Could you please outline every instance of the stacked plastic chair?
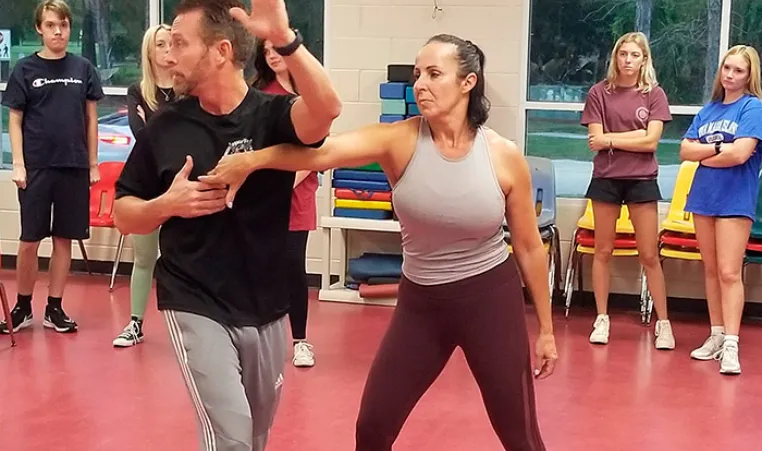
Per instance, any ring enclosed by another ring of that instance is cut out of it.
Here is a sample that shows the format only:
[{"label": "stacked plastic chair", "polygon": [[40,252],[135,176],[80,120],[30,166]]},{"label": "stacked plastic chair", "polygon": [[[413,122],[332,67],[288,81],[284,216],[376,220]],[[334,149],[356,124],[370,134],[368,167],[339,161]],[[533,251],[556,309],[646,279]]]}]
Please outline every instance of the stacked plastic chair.
[{"label": "stacked plastic chair", "polygon": [[[582,268],[581,263],[584,255],[594,255],[595,251],[594,241],[595,237],[594,233],[595,229],[592,203],[589,199],[584,214],[578,221],[573,236],[572,246],[569,256],[566,275],[564,293],[566,304],[566,317],[569,315],[574,288],[575,275],[578,279],[578,288],[581,292],[583,288]],[[623,204],[616,225],[616,234],[613,253],[613,257],[638,257],[638,252],[634,232],[634,228],[630,219],[628,207]],[[641,311],[645,311],[643,305],[647,305],[649,296],[645,274],[641,267]]]},{"label": "stacked plastic chair", "polygon": [[756,210],[756,217],[751,229],[750,237],[747,246],[746,254],[744,260],[744,266],[751,264],[762,264],[762,196],[758,196],[758,200]]},{"label": "stacked plastic chair", "polygon": [[[533,189],[535,196],[535,205],[537,217],[537,223],[543,243],[550,256],[548,280],[551,298],[551,303],[556,290],[559,286],[561,270],[560,237],[556,223],[557,208],[556,201],[556,192],[554,166],[550,159],[531,156],[526,157],[530,169]],[[505,240],[509,245],[509,249],[512,253],[510,232],[505,224]]]},{"label": "stacked plastic chair", "polygon": [[[663,265],[664,259],[673,259],[685,261],[702,261],[698,246],[692,214],[685,211],[685,207],[692,182],[698,166],[697,162],[686,161],[680,165],[667,217],[662,221],[659,239],[659,255]],[[649,301],[643,310],[644,322],[650,323],[653,307],[652,301],[649,295]]]}]

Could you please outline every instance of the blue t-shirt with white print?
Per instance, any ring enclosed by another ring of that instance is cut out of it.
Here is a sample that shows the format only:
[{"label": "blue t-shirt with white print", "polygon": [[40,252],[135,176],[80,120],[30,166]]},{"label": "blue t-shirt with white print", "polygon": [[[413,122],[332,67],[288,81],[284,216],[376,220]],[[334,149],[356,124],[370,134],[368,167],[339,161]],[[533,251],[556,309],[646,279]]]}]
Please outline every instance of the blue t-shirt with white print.
[{"label": "blue t-shirt with white print", "polygon": [[687,200],[685,211],[707,216],[746,216],[754,221],[759,185],[759,174],[762,163],[762,102],[759,98],[747,94],[731,104],[724,104],[720,101],[714,101],[704,106],[695,117],[684,138],[698,140],[702,143],[713,143],[719,141],[731,143],[740,138],[755,138],[759,140],[755,152],[744,164],[725,168],[715,168],[699,165],[694,177]]}]

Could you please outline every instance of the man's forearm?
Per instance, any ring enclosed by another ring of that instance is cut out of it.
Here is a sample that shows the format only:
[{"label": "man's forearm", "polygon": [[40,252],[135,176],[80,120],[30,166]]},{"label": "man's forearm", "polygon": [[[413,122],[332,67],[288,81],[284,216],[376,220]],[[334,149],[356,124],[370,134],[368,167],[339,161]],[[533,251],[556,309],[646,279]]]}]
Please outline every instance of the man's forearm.
[{"label": "man's forearm", "polygon": [[[326,71],[317,59],[302,45],[292,54],[284,58],[290,73],[293,77],[300,96],[316,121],[331,121],[341,114],[342,104],[337,92],[334,88]],[[294,31],[290,31],[282,36],[272,37],[273,45],[277,47],[285,46],[292,42],[295,37]]]},{"label": "man's forearm", "polygon": [[23,130],[22,132],[23,113],[11,110],[9,118],[9,136],[10,140],[13,166],[20,167],[24,167],[25,165],[23,153]]},{"label": "man's forearm", "polygon": [[115,201],[114,210],[114,218],[115,226],[124,234],[147,234],[153,231],[164,223],[172,216],[169,212],[169,208],[163,196],[148,201],[132,196],[126,196]]}]

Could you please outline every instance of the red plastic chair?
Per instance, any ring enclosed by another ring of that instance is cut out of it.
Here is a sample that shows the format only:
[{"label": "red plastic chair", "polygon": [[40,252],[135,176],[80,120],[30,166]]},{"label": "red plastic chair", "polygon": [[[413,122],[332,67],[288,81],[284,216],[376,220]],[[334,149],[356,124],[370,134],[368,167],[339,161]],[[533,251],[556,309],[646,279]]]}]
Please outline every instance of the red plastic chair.
[{"label": "red plastic chair", "polygon": [[669,246],[693,249],[698,249],[698,242],[695,235],[675,232],[668,231],[664,231],[660,238],[661,243]]},{"label": "red plastic chair", "polygon": [[[113,210],[115,199],[115,185],[125,164],[121,162],[105,162],[99,164],[100,181],[90,187],[90,227],[97,227],[114,228]],[[110,282],[109,291],[113,290],[115,278],[122,254],[124,242],[124,235],[120,233],[120,235],[113,266]],[[87,254],[83,243],[81,239],[79,242],[80,249],[84,259],[88,273],[92,275]]]},{"label": "red plastic chair", "polygon": [[[615,238],[614,249],[638,249],[634,235],[619,233],[617,233]],[[595,243],[595,238],[594,231],[585,229],[579,229],[576,236],[576,243],[588,247],[594,247]]]}]

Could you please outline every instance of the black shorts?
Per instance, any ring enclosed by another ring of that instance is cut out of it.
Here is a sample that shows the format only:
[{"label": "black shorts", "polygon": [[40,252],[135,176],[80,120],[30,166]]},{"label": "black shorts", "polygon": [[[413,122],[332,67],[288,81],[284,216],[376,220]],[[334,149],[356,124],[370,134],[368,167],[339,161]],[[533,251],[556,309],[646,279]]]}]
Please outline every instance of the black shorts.
[{"label": "black shorts", "polygon": [[27,169],[27,187],[18,191],[21,221],[21,233],[20,240],[26,242],[37,242],[49,236],[75,240],[88,239],[90,234],[89,219],[89,169],[75,168]]},{"label": "black shorts", "polygon": [[585,197],[593,201],[616,204],[641,203],[659,201],[663,199],[656,179],[624,179],[602,178],[592,178]]}]

